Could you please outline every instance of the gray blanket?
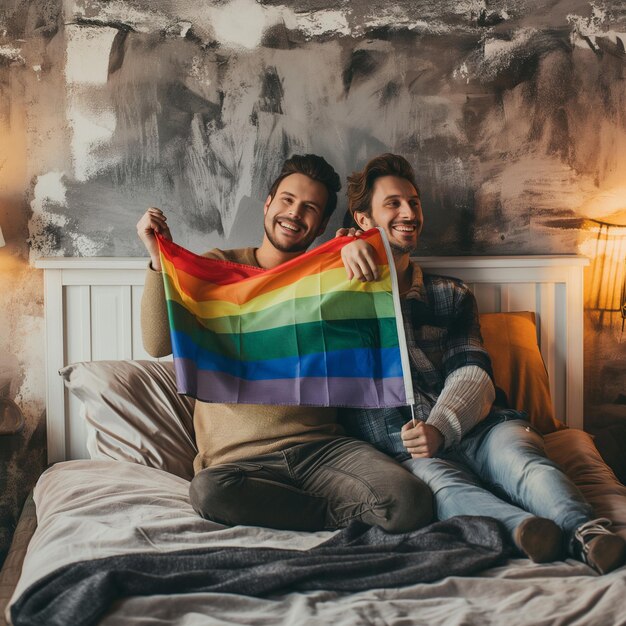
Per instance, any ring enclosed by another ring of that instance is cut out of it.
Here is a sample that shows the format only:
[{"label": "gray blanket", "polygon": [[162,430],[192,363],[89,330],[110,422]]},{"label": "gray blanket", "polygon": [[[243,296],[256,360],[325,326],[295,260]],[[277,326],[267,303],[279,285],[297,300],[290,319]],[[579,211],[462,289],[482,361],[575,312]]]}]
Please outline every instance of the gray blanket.
[{"label": "gray blanket", "polygon": [[166,553],[137,553],[74,563],[64,566],[41,579],[26,590],[12,607],[11,613],[14,626],[38,625],[55,626],[96,624],[116,600],[131,596],[178,593],[217,592],[259,596],[298,591],[326,589],[353,592],[376,588],[386,588],[436,580],[449,576],[469,575],[501,563],[509,554],[505,533],[497,522],[489,518],[473,517],[456,517],[410,533],[395,535],[388,534],[378,527],[371,527],[356,522],[319,546],[306,551],[263,548],[215,548]]}]

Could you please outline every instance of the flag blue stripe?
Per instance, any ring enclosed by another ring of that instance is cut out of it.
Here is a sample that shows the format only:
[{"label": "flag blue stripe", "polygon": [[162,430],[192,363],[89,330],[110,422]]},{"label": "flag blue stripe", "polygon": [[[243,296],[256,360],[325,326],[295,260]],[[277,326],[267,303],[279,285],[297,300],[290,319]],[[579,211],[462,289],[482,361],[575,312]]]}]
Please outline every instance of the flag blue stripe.
[{"label": "flag blue stripe", "polygon": [[222,372],[247,380],[262,380],[315,377],[358,378],[373,378],[377,379],[402,377],[402,368],[399,348],[368,348],[348,349],[266,360],[245,362],[234,360],[201,348],[185,333],[178,331],[172,331],[172,343],[174,358],[193,360],[197,365],[198,370]]}]

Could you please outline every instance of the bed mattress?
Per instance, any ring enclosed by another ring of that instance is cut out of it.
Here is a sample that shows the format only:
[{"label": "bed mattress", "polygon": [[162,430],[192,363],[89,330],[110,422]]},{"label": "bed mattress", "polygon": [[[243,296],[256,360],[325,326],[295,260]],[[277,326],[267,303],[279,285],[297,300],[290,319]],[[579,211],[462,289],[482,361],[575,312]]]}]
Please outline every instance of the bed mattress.
[{"label": "bed mattress", "polygon": [[[276,625],[299,624],[332,624],[336,626],[360,624],[464,624],[551,625],[626,624],[626,567],[605,576],[597,576],[590,568],[576,561],[539,565],[515,558],[502,565],[469,577],[450,576],[438,581],[390,589],[373,589],[357,593],[342,593],[331,590],[291,593],[262,598],[236,594],[206,593],[135,596],[115,602],[100,623],[106,626],[225,624]],[[42,476],[33,494],[39,520],[25,557],[21,576],[7,610],[32,585],[66,563],[134,552],[162,552],[207,547],[260,547],[308,550],[331,538],[332,532],[304,533],[249,527],[228,528],[198,518],[188,502],[188,481],[156,469],[117,461],[73,461],[56,464]]]}]

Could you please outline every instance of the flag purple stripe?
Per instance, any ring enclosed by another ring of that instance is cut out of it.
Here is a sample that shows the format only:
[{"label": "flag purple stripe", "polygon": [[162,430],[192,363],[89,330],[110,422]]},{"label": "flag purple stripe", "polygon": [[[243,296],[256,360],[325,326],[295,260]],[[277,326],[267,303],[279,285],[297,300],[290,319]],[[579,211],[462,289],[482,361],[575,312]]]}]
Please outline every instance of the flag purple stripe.
[{"label": "flag purple stripe", "polygon": [[246,380],[221,372],[202,370],[196,371],[194,362],[187,359],[174,358],[174,362],[179,392],[207,402],[255,404],[300,405],[366,408],[406,406],[406,399],[404,381],[402,377],[394,377],[382,379],[360,378],[331,378],[314,377],[267,380]]}]

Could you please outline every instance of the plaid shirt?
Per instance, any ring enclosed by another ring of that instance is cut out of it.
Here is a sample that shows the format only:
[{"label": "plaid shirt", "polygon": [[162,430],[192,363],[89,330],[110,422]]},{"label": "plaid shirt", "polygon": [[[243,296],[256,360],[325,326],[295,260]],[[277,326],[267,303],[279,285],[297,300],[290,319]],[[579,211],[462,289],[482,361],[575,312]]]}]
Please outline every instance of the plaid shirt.
[{"label": "plaid shirt", "polygon": [[[461,367],[475,365],[485,370],[493,380],[491,362],[481,337],[476,301],[471,291],[463,282],[455,278],[423,274],[420,267],[413,263],[412,285],[401,302],[407,346],[410,360],[415,399],[414,409],[416,418],[426,421],[443,388],[447,376]],[[349,435],[365,440],[400,460],[411,458],[400,438],[400,428],[411,419],[410,407],[381,409],[341,409],[338,417]]]}]

